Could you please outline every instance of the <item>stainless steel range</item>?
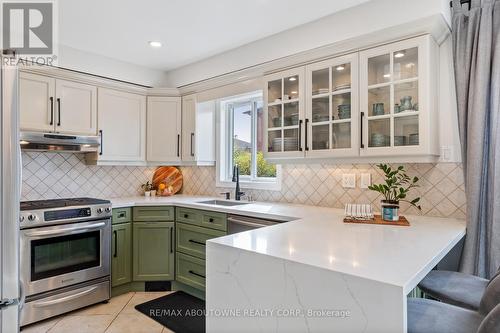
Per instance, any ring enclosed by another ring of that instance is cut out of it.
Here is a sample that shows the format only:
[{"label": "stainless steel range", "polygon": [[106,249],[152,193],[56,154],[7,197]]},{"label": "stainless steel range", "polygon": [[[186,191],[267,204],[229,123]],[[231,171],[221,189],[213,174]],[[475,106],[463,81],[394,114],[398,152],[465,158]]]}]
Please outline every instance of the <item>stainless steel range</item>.
[{"label": "stainless steel range", "polygon": [[77,198],[73,199],[65,199],[21,202],[20,223],[20,273],[23,289],[26,300],[21,312],[21,326],[109,299],[110,295],[111,205],[109,201],[89,198]]}]

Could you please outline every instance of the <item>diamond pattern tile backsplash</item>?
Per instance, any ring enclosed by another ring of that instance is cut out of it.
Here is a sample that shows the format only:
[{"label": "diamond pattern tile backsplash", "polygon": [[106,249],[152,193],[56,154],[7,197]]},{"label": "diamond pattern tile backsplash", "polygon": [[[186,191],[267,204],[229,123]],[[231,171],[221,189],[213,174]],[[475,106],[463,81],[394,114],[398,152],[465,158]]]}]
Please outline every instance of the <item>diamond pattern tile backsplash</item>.
[{"label": "diamond pattern tile backsplash", "polygon": [[[108,166],[93,166],[85,164],[83,154],[23,152],[23,175],[22,200],[31,200],[85,196],[103,198],[110,198],[141,195],[140,185],[151,179],[156,167]],[[257,201],[271,201],[341,208],[347,203],[371,203],[378,208],[380,198],[376,192],[359,188],[361,173],[371,173],[373,183],[383,182],[383,173],[374,164],[295,164],[282,166],[282,191],[246,190]],[[463,176],[461,164],[453,163],[420,163],[404,165],[409,175],[420,177],[420,186],[409,197],[421,196],[422,215],[445,217],[465,218],[465,196]],[[218,196],[220,192],[234,189],[230,188],[216,188],[216,167],[181,167],[184,178],[183,194],[190,194]],[[357,187],[353,189],[345,189],[340,185],[343,173],[355,173],[357,177]],[[401,211],[405,213],[418,214],[416,209],[402,203]]]}]

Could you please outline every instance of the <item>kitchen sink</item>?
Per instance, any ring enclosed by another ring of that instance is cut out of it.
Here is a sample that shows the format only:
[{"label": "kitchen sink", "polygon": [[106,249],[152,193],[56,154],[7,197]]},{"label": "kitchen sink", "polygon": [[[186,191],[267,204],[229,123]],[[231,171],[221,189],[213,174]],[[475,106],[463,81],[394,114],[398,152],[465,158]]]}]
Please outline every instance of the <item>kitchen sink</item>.
[{"label": "kitchen sink", "polygon": [[197,202],[197,203],[213,205],[224,206],[234,206],[245,205],[249,203],[231,201],[219,200],[209,200],[207,201],[203,201]]}]

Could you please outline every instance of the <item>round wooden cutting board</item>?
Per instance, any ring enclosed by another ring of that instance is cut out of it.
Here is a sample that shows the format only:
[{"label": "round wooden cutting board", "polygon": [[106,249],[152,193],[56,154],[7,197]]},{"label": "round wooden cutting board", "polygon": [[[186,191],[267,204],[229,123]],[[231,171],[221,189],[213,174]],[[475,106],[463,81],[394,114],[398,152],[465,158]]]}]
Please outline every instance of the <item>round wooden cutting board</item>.
[{"label": "round wooden cutting board", "polygon": [[152,182],[153,186],[157,191],[157,195],[162,196],[168,196],[173,195],[180,191],[182,187],[183,183],[183,178],[182,174],[178,168],[169,166],[163,167],[158,167],[153,176]]}]

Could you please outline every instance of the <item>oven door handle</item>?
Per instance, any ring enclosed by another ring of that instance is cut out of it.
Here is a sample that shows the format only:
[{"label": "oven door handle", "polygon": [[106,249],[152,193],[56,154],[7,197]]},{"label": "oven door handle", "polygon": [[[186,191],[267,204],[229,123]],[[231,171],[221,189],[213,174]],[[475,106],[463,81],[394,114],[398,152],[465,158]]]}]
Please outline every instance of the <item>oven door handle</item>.
[{"label": "oven door handle", "polygon": [[232,223],[246,226],[255,228],[259,228],[264,227],[269,225],[263,224],[255,223],[241,220],[230,217],[229,218],[228,216],[227,221]]},{"label": "oven door handle", "polygon": [[33,304],[33,307],[38,308],[48,307],[62,303],[64,303],[94,292],[98,287],[99,286],[94,286],[90,288],[81,292],[56,299],[42,302],[37,302]]},{"label": "oven door handle", "polygon": [[56,230],[34,231],[27,232],[25,235],[29,237],[52,236],[65,235],[69,233],[71,234],[76,233],[81,233],[91,231],[98,229],[102,229],[106,225],[105,221],[89,225],[66,228]]}]

